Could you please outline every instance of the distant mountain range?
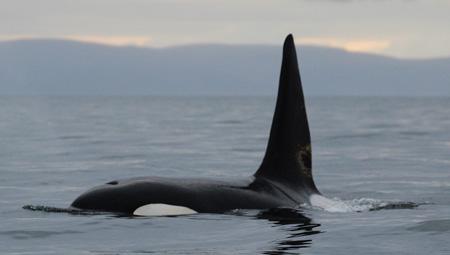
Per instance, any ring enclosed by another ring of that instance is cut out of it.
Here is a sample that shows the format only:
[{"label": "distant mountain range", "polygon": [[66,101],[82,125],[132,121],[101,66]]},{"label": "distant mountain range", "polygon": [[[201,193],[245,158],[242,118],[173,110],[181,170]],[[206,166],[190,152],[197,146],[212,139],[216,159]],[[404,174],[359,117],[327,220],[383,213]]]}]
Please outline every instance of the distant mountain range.
[{"label": "distant mountain range", "polygon": [[[197,45],[162,48],[114,47],[102,45],[60,40],[25,40],[19,41],[0,42],[0,95],[275,95],[277,87],[281,58],[282,46],[246,45]],[[299,46],[298,54],[305,94],[330,96],[337,95],[418,96],[450,96],[450,58],[421,60],[399,59],[370,54],[355,53],[332,48],[305,46]]]}]

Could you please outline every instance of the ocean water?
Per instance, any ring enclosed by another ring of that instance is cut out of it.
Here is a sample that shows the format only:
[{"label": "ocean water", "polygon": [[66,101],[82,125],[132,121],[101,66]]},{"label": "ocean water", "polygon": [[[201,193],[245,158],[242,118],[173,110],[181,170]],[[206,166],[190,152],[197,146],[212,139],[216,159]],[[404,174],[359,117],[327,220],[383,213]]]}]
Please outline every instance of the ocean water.
[{"label": "ocean water", "polygon": [[81,193],[91,187],[111,180],[139,176],[200,177],[223,179],[247,177],[256,170],[264,154],[274,106],[274,98],[268,97],[0,97],[0,254],[450,254],[450,98],[414,98],[352,97],[308,98],[307,103],[313,146],[313,174],[318,187],[328,199],[317,206],[301,206],[295,210],[235,211],[225,214],[199,214],[175,217],[119,217],[110,214],[88,215],[48,212],[39,207],[21,208],[26,205],[65,208]]}]

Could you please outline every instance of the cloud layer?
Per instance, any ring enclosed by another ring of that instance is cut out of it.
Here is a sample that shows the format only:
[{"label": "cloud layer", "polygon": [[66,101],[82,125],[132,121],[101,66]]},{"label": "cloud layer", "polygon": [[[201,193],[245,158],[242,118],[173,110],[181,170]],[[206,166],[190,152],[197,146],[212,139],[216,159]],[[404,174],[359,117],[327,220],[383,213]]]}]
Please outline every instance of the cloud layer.
[{"label": "cloud layer", "polygon": [[286,34],[291,33],[306,43],[338,47],[353,51],[366,51],[401,57],[437,57],[450,55],[450,34],[446,25],[450,23],[450,2],[442,0],[429,1],[421,0],[410,1],[406,0],[323,0],[319,1],[305,0],[250,0],[246,1],[228,0],[209,1],[205,0],[155,0],[151,1],[133,0],[122,1],[116,0],[83,0],[73,1],[51,0],[30,1],[20,0],[3,0],[0,10],[0,38],[15,38],[31,36],[39,38],[65,38],[116,45],[160,46],[201,43],[252,44],[266,44],[279,45]]}]

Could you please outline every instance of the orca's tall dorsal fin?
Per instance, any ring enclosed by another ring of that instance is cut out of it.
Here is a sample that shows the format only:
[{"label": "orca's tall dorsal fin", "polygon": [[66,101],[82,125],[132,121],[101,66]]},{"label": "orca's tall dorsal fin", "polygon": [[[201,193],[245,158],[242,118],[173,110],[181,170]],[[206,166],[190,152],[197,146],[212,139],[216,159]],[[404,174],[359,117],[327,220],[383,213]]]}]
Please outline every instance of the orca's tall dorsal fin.
[{"label": "orca's tall dorsal fin", "polygon": [[313,192],[318,193],[312,177],[311,141],[305,105],[293,36],[290,33],[285,40],[283,50],[283,57],[280,76],[277,100],[271,128],[270,135],[264,159],[255,176],[269,179],[288,184],[293,188],[306,188]]}]

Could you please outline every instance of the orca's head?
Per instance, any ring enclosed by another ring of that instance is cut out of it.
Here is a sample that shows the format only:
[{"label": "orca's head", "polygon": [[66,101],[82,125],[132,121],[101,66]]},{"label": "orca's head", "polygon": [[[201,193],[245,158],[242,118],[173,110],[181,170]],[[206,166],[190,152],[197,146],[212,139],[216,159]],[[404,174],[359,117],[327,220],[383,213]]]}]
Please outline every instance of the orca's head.
[{"label": "orca's head", "polygon": [[123,213],[130,214],[139,204],[139,197],[134,196],[138,190],[132,185],[125,183],[123,184],[118,181],[112,181],[105,184],[93,188],[82,194],[72,202],[71,207],[77,209],[91,211],[105,211]]}]

